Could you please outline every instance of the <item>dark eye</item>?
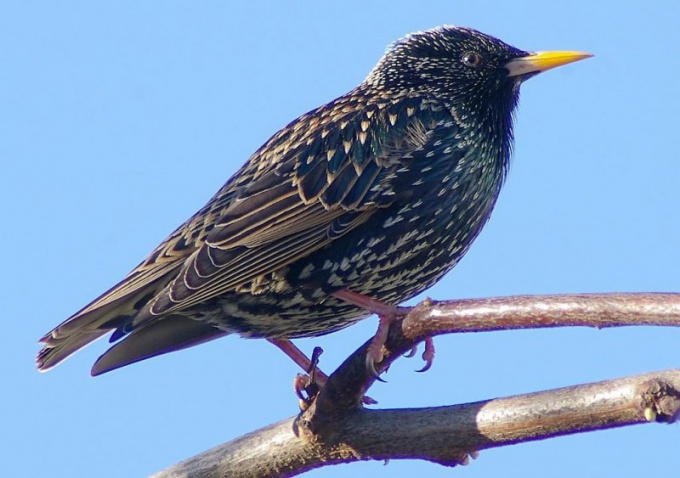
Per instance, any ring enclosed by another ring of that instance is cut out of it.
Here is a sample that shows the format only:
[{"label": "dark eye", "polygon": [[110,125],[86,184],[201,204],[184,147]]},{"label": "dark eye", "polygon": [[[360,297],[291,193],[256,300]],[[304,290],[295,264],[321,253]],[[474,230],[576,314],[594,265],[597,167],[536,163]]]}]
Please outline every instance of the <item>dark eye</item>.
[{"label": "dark eye", "polygon": [[481,61],[481,57],[478,53],[474,52],[467,52],[462,56],[461,60],[463,64],[469,67],[476,67],[480,65]]}]

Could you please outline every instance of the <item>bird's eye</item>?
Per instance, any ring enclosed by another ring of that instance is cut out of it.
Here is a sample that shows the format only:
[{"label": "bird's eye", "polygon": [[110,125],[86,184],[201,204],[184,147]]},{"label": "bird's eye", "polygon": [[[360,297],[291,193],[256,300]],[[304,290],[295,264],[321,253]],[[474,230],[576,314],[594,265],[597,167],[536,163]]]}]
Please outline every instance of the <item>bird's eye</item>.
[{"label": "bird's eye", "polygon": [[481,61],[481,57],[478,53],[474,52],[467,52],[462,56],[461,60],[463,64],[469,67],[476,67],[480,65]]}]

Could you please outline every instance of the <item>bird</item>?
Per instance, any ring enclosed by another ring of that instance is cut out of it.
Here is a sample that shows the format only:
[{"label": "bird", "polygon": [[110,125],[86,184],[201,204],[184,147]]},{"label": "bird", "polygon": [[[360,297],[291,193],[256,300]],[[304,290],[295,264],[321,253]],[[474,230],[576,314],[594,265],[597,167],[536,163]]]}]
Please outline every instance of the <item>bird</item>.
[{"label": "bird", "polygon": [[521,84],[538,73],[593,56],[579,51],[530,52],[515,48],[492,36],[467,27],[441,26],[410,34],[391,44],[365,79],[351,91],[295,119],[267,140],[200,210],[182,224],[122,280],[42,337],[36,361],[38,370],[46,372],[83,347],[110,333],[111,347],[95,362],[90,374],[97,375],[143,360],[233,334],[272,341],[302,366],[305,357],[290,340],[333,333],[377,312],[382,319],[371,345],[373,360],[381,359],[379,351],[398,305],[431,287],[459,262],[489,219],[509,169],[513,140],[513,123]]}]

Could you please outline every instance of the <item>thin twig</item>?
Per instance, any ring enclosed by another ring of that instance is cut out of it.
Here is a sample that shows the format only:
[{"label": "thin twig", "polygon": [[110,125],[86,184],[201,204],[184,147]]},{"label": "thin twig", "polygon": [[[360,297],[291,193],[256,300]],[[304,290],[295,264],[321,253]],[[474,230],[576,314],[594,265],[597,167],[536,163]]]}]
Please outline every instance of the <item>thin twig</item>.
[{"label": "thin twig", "polygon": [[[443,301],[426,300],[411,309],[403,319],[390,329],[390,335],[385,347],[385,358],[376,368],[380,371],[385,370],[391,363],[427,337],[455,333],[579,326],[587,326],[595,328],[651,325],[680,327],[680,293],[613,293],[609,294],[576,294],[533,296],[521,296]],[[330,377],[315,405],[323,410],[313,412],[326,416],[356,407],[375,379],[364,366],[368,342],[353,353]]]}]

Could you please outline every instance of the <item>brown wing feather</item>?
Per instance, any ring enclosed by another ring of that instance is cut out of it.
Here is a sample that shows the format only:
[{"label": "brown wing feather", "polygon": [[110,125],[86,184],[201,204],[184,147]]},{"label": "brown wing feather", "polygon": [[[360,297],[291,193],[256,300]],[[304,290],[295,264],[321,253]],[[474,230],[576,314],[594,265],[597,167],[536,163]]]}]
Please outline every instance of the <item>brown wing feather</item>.
[{"label": "brown wing feather", "polygon": [[185,309],[234,289],[255,279],[263,274],[281,269],[331,242],[331,237],[335,238],[368,219],[373,211],[366,211],[349,221],[343,221],[343,226],[339,227],[335,220],[341,217],[355,215],[338,208],[327,210],[319,203],[307,205],[299,201],[295,208],[285,209],[288,220],[279,222],[280,217],[275,213],[268,216],[267,227],[254,232],[251,236],[239,237],[233,241],[223,241],[212,243],[209,237],[203,247],[197,251],[179,276],[168,285],[166,292],[158,295],[156,302],[151,305],[151,314],[158,315]]},{"label": "brown wing feather", "polygon": [[146,260],[141,263],[122,280],[45,335],[39,341],[44,344],[36,359],[39,371],[46,371],[58,364],[76,351],[123,324],[127,319],[136,315],[141,307],[160,291],[176,276],[177,272],[204,241],[219,210],[223,209],[226,203],[231,202],[234,196],[234,190],[226,190],[226,185],[208,204],[178,228],[155,249]]},{"label": "brown wing feather", "polygon": [[[399,158],[423,146],[430,128],[412,116],[414,108],[408,101],[402,102],[400,111],[390,111],[390,103],[353,104],[361,95],[354,96],[350,94],[301,117],[272,137],[220,190],[206,205],[172,234],[142,263],[118,284],[43,337],[45,346],[38,356],[38,369],[46,370],[110,330],[117,329],[114,340],[143,325],[156,316],[182,310],[245,285],[264,274],[275,272],[326,245],[364,222],[379,208],[395,200],[390,182],[397,174]],[[376,131],[390,131],[387,135],[366,133],[369,123],[373,123]],[[385,128],[389,120],[393,128]]]},{"label": "brown wing feather", "polygon": [[[341,115],[328,121],[326,128],[300,128],[307,118],[302,118],[277,135],[253,156],[241,173],[250,174],[251,181],[225,209],[204,243],[191,257],[178,275],[135,319],[135,326],[159,316],[188,309],[210,299],[235,290],[266,274],[278,271],[321,248],[363,223],[380,208],[389,205],[395,199],[388,183],[394,179],[402,156],[422,147],[428,138],[427,127],[410,115],[404,107],[398,114],[375,106],[362,112],[352,111],[352,116],[364,115],[364,121],[386,124],[390,116],[400,115],[404,118],[400,128],[392,128],[389,135],[382,137],[362,135],[361,128],[352,130],[354,145],[350,147],[342,135],[329,136],[328,132],[342,130],[338,125],[357,123]],[[272,158],[271,151],[279,151],[282,156]],[[278,144],[286,144],[285,150],[279,149]]]}]

